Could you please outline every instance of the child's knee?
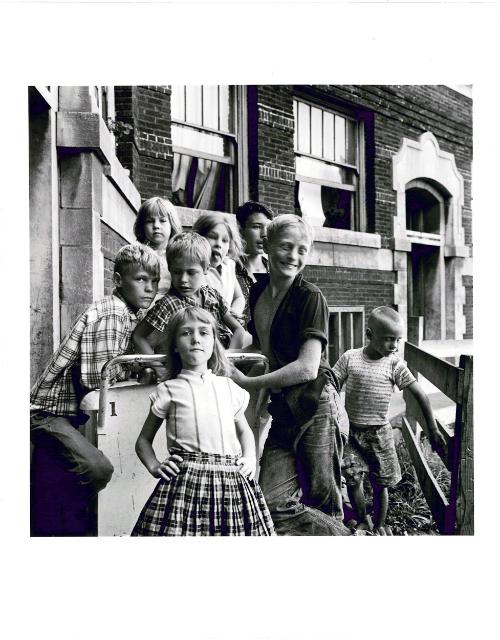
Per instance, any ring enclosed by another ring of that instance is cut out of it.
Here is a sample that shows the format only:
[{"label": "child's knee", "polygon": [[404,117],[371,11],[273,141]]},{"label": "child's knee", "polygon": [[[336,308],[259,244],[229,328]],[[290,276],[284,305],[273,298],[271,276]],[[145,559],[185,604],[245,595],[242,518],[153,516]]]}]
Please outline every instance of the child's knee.
[{"label": "child's knee", "polygon": [[362,489],[363,483],[364,473],[362,472],[354,473],[350,473],[344,470],[343,473],[347,488],[351,490],[357,490]]},{"label": "child's knee", "polygon": [[383,493],[388,491],[388,485],[383,482],[382,482],[377,478],[372,475],[370,475],[369,480],[370,478],[370,483],[372,487],[373,492],[376,494],[383,494]]},{"label": "child's knee", "polygon": [[85,474],[88,480],[88,482],[96,492],[98,492],[105,488],[111,479],[114,471],[114,467],[106,456],[99,451],[97,456],[91,461]]}]

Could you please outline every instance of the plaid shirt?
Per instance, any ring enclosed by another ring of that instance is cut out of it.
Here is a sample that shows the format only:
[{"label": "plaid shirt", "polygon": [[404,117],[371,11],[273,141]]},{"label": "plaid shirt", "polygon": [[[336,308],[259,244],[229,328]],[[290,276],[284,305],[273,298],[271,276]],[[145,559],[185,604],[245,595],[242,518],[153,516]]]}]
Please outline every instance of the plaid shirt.
[{"label": "plaid shirt", "polygon": [[165,332],[170,317],[177,311],[188,306],[199,306],[208,311],[215,317],[220,339],[224,343],[230,331],[226,326],[223,319],[228,311],[228,308],[220,293],[213,288],[206,285],[204,285],[199,289],[201,302],[200,303],[192,297],[181,297],[173,286],[164,297],[157,301],[153,308],[147,313],[146,320],[152,327],[161,332]]},{"label": "plaid shirt", "polygon": [[[30,399],[33,408],[45,410],[58,415],[77,415],[79,411],[79,402],[84,394],[99,387],[101,370],[104,364],[113,357],[124,354],[128,349],[132,332],[145,312],[139,311],[137,315],[133,313],[121,296],[115,290],[113,294],[93,303],[77,320],[63,340],[47,366],[37,379],[32,389]],[[118,366],[111,371],[111,382],[126,378],[126,373],[122,367]]]}]

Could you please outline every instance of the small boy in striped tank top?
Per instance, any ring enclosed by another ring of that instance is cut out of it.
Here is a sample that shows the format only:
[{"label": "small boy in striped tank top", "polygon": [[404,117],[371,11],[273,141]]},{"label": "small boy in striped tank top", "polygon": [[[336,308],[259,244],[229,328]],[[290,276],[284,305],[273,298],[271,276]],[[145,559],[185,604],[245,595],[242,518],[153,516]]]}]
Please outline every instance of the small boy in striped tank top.
[{"label": "small boy in striped tank top", "polygon": [[[388,504],[388,487],[397,484],[401,478],[401,471],[394,443],[392,427],[387,418],[391,396],[395,385],[400,389],[408,389],[419,403],[427,424],[433,448],[443,447],[445,443],[437,428],[428,398],[403,361],[396,355],[404,330],[402,319],[398,312],[390,307],[384,306],[374,309],[368,319],[367,337],[370,343],[363,348],[347,350],[333,368],[340,386],[346,385],[345,404],[350,423],[349,441],[344,451],[342,471],[346,481],[349,498],[358,518],[357,531],[369,531],[377,535],[392,535],[390,528],[385,526]],[[373,491],[373,519],[367,514],[363,485],[363,475],[368,472]]]}]

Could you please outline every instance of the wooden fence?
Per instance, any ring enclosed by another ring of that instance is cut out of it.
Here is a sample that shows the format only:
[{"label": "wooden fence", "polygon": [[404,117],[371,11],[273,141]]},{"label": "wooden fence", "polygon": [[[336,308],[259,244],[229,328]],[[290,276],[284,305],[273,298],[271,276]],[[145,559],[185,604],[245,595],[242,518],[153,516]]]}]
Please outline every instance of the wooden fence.
[{"label": "wooden fence", "polygon": [[418,373],[423,376],[456,404],[456,411],[453,435],[440,422],[436,420],[439,429],[445,439],[447,446],[441,458],[451,474],[451,480],[449,496],[445,496],[432,473],[420,447],[420,427],[427,434],[427,426],[418,404],[409,391],[405,391],[406,414],[403,418],[402,427],[403,436],[423,492],[439,531],[443,534],[470,535],[474,534],[473,473],[473,356],[460,355],[459,367],[428,353],[408,341],[405,345],[405,358],[409,368],[418,380]]}]

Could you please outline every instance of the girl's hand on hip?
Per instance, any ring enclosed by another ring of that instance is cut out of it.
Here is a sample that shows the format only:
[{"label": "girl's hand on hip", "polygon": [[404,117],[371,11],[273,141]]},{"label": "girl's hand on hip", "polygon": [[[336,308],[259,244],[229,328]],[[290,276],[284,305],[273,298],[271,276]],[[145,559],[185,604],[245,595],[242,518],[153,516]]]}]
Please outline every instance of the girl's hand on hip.
[{"label": "girl's hand on hip", "polygon": [[240,473],[244,476],[250,479],[254,479],[255,475],[256,465],[256,459],[249,459],[244,457],[240,457],[237,462],[240,467]]},{"label": "girl's hand on hip", "polygon": [[174,455],[167,457],[164,462],[158,464],[156,468],[152,470],[152,475],[157,478],[161,478],[168,482],[174,477],[180,473],[180,469],[176,463],[177,462],[182,462],[183,458],[175,454]]}]

